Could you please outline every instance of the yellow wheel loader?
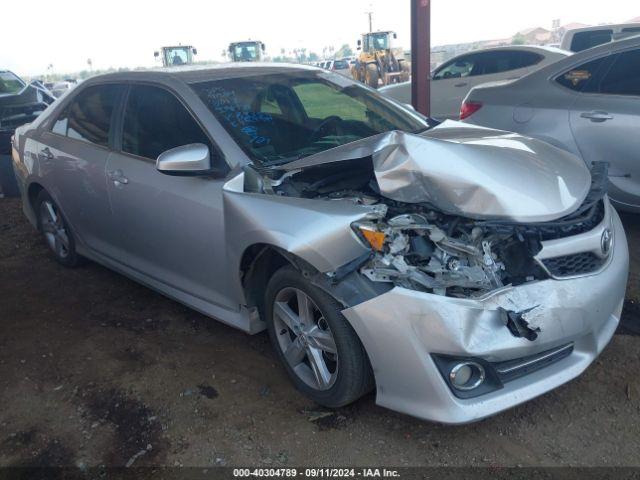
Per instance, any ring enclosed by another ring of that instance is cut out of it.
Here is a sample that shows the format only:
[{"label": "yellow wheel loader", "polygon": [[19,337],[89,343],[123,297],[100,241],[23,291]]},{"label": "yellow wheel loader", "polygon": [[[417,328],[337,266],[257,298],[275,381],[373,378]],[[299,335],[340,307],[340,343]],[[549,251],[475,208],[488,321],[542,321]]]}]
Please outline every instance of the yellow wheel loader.
[{"label": "yellow wheel loader", "polygon": [[351,70],[353,78],[364,83],[373,88],[379,88],[381,81],[383,86],[395,83],[408,81],[410,76],[410,64],[405,60],[402,48],[394,48],[392,44],[397,37],[396,33],[391,31],[364,33],[358,43],[358,49],[360,53]]}]

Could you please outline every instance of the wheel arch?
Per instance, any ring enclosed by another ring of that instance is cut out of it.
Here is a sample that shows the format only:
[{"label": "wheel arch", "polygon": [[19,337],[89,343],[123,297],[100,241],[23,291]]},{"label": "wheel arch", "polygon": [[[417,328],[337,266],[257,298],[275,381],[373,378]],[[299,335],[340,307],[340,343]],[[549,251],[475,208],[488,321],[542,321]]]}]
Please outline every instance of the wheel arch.
[{"label": "wheel arch", "polygon": [[246,306],[258,308],[261,318],[264,318],[264,292],[269,281],[275,272],[284,266],[291,265],[302,271],[318,273],[316,269],[307,262],[293,254],[275,245],[264,243],[256,243],[246,248],[241,257],[239,268],[239,273]]}]

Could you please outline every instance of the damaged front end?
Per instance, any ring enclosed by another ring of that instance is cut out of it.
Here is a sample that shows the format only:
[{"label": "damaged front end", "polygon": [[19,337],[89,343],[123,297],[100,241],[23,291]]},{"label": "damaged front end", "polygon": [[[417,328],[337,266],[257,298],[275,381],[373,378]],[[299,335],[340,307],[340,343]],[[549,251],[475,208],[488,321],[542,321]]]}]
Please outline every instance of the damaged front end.
[{"label": "damaged front end", "polygon": [[[429,206],[404,205],[387,201],[378,219],[353,224],[354,232],[375,251],[370,261],[360,269],[366,277],[375,282],[390,282],[398,286],[448,296],[466,298],[480,296],[506,286],[518,286],[529,282],[551,278],[548,271],[536,258],[543,248],[543,242],[589,232],[604,219],[604,197],[606,192],[607,164],[598,164],[593,167],[591,188],[583,204],[572,214],[552,222],[536,223],[523,223],[501,220],[478,220],[444,214]],[[413,213],[400,213],[408,209]]]},{"label": "damaged front end", "polygon": [[[353,232],[371,251],[370,257],[357,262],[358,269],[368,280],[449,297],[474,298],[502,288],[550,278],[549,271],[535,258],[542,251],[542,242],[587,232],[603,220],[607,177],[606,164],[595,164],[591,173],[576,159],[547,146],[502,132],[498,135],[492,131],[448,127],[434,129],[430,139],[396,132],[343,147],[295,162],[280,169],[255,169],[245,180],[261,176],[260,188],[273,195],[322,200],[346,200],[369,207],[371,211],[365,219],[352,225]],[[517,186],[500,184],[500,180],[523,183],[515,202],[509,197]],[[512,155],[510,176],[505,175],[504,157]],[[527,184],[527,176],[538,180],[536,185]],[[523,200],[523,190],[528,195],[529,203]],[[548,156],[544,162],[538,155]]]},{"label": "damaged front end", "polygon": [[[448,423],[464,423],[479,420],[542,394],[580,375],[606,346],[618,324],[625,291],[629,257],[621,222],[607,200],[607,165],[599,162],[589,171],[580,160],[541,143],[501,132],[453,127],[436,127],[426,136],[409,136],[396,132],[324,152],[277,168],[252,166],[245,169],[243,192],[267,194],[281,201],[292,198],[297,206],[309,205],[308,225],[295,226],[302,237],[314,226],[324,229],[334,207],[358,209],[363,213],[347,222],[339,220],[341,232],[350,229],[365,253],[353,250],[349,261],[329,269],[317,268],[310,277],[345,306],[342,313],[361,339],[376,376],[377,404],[418,417]],[[307,243],[327,248],[326,235],[305,238]],[[342,235],[343,251],[353,245]]]}]

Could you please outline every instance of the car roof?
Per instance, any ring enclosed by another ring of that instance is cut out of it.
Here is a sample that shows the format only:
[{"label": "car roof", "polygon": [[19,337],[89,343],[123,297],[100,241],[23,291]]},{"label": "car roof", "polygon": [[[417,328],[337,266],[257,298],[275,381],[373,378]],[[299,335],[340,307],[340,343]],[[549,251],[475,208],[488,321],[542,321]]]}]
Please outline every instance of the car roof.
[{"label": "car roof", "polygon": [[88,80],[92,83],[99,83],[105,81],[149,81],[167,79],[177,79],[189,84],[217,80],[283,73],[301,71],[317,71],[317,67],[295,64],[273,63],[227,63],[229,64],[187,66],[158,68],[146,70],[110,73],[96,76]]},{"label": "car roof", "polygon": [[634,36],[596,46],[576,53],[571,56],[570,59],[563,59],[553,65],[562,65],[565,63],[578,63],[612,52],[640,46],[640,35],[634,35]]},{"label": "car roof", "polygon": [[540,52],[541,51],[562,54],[566,56],[572,55],[572,52],[554,47],[533,45],[505,45],[499,46],[468,51],[451,58],[453,60],[466,55],[489,52],[497,52],[505,50],[536,51]]},{"label": "car roof", "polygon": [[604,24],[600,25],[583,27],[569,30],[567,30],[566,35],[570,34],[572,35],[576,33],[590,31],[618,29],[633,27],[640,27],[640,22],[632,22],[631,23],[617,24]]}]

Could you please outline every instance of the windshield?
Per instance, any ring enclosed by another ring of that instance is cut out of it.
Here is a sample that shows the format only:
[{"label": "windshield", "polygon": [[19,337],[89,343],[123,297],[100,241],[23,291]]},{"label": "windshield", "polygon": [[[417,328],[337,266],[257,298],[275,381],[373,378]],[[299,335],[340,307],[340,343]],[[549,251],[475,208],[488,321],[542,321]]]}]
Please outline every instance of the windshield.
[{"label": "windshield", "polygon": [[166,64],[169,66],[180,65],[185,65],[189,63],[189,47],[179,47],[177,48],[168,48],[164,50]]},{"label": "windshield", "polygon": [[373,34],[371,37],[372,47],[376,50],[385,50],[390,48],[389,43],[389,35],[386,33],[379,34]]},{"label": "windshield", "polygon": [[25,85],[23,81],[17,76],[10,72],[0,72],[0,94],[11,94],[18,93]]},{"label": "windshield", "polygon": [[399,107],[377,94],[345,78],[322,72],[291,72],[291,73],[227,79],[195,84],[191,86],[228,132],[252,159],[264,165],[275,165],[282,164],[365,138],[394,130],[415,133],[428,129],[428,123],[417,115]]},{"label": "windshield", "polygon": [[256,44],[239,44],[232,47],[233,60],[238,61],[252,61],[257,59],[258,53],[258,48]]}]

